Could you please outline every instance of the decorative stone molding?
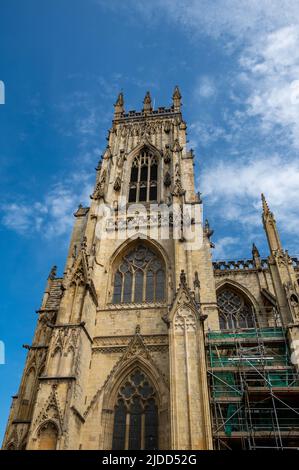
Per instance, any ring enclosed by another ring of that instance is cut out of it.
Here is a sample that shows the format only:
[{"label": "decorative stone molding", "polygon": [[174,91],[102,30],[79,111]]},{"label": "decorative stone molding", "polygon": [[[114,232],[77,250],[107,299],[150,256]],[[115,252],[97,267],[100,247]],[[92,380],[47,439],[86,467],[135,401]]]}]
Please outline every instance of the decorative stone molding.
[{"label": "decorative stone molding", "polygon": [[21,450],[25,448],[27,439],[28,437],[28,433],[31,421],[23,422],[25,421],[21,422],[14,421],[13,424],[13,428],[11,432],[8,436],[3,446],[4,449],[7,449],[12,448],[16,450]]},{"label": "decorative stone molding", "polygon": [[53,334],[53,343],[52,352],[51,356],[53,357],[57,349],[59,349],[62,351],[69,351],[71,348],[75,351],[78,345],[79,331],[78,327],[69,326],[68,328],[64,327],[64,328],[55,327]]},{"label": "decorative stone molding", "polygon": [[56,389],[57,385],[52,385],[52,389],[48,397],[41,410],[36,418],[34,422],[34,427],[35,429],[39,428],[41,424],[45,421],[50,420],[58,424],[58,429],[62,429],[63,421],[63,414],[60,406],[58,397]]},{"label": "decorative stone molding", "polygon": [[164,374],[162,373],[150,354],[149,349],[145,344],[142,336],[137,331],[134,336],[133,336],[125,351],[121,357],[116,363],[108,375],[105,381],[101,387],[97,391],[91,400],[83,416],[86,420],[87,415],[98,399],[107,385],[110,380],[112,380],[126,368],[128,364],[132,363],[133,366],[135,360],[138,361],[143,361],[148,364],[151,368],[155,370],[161,379],[168,388],[168,380]]},{"label": "decorative stone molding", "polygon": [[176,313],[174,319],[174,326],[175,330],[179,331],[190,330],[195,330],[196,328],[196,319],[192,310],[186,307],[180,307]]}]

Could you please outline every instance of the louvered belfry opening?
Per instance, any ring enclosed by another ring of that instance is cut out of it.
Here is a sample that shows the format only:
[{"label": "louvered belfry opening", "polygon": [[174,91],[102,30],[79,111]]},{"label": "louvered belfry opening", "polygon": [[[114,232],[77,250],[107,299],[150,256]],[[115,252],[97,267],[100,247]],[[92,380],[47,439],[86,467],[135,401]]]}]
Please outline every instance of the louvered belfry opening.
[{"label": "louvered belfry opening", "polygon": [[129,195],[129,203],[148,202],[155,202],[158,198],[158,187],[157,183],[158,177],[158,163],[157,156],[155,155],[146,148],[144,148],[134,159],[132,163],[130,180]]}]

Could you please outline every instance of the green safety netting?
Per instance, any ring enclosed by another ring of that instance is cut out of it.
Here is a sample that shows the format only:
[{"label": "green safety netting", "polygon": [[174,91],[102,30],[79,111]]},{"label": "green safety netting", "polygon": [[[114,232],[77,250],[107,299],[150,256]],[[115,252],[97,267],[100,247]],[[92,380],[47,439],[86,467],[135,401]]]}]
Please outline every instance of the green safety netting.
[{"label": "green safety netting", "polygon": [[216,374],[214,374],[213,393],[213,398],[226,397],[238,397],[241,393],[237,385],[236,386],[235,376],[233,372],[219,372]]},{"label": "green safety netting", "polygon": [[238,414],[236,413],[238,405],[234,404],[229,404],[227,408],[227,414],[225,419],[226,423],[224,427],[226,436],[230,437],[232,432],[234,431],[238,431],[239,426],[238,425]]},{"label": "green safety netting", "polygon": [[273,328],[275,327],[266,327],[266,328],[242,330],[237,332],[231,331],[227,332],[221,331],[216,331],[208,332],[207,335],[208,339],[215,339],[219,340],[223,339],[225,340],[229,339],[234,340],[240,338],[256,338],[257,336],[264,337],[268,337],[283,338],[284,334],[283,328],[279,327]]}]

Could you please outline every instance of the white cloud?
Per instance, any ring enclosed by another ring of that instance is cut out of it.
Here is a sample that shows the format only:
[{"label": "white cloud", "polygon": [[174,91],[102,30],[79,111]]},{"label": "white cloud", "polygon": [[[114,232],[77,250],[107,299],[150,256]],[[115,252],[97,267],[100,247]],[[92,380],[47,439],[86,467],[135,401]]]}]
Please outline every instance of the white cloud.
[{"label": "white cloud", "polygon": [[204,121],[195,121],[190,126],[190,131],[191,139],[189,143],[190,147],[194,148],[198,147],[200,142],[200,146],[207,146],[215,142],[220,140],[231,141],[232,135],[226,132],[224,128],[215,124]]},{"label": "white cloud", "polygon": [[249,93],[246,103],[248,115],[260,117],[264,131],[270,132],[277,125],[282,127],[284,131],[283,137],[286,142],[290,141],[294,146],[299,147],[299,31],[297,26],[288,26],[271,33],[258,39],[254,46],[250,46],[242,55],[240,62],[243,72],[242,79],[246,81]]},{"label": "white cloud", "polygon": [[[222,49],[241,46],[246,49],[242,54],[240,64],[244,73],[239,75],[240,82],[245,80],[248,88],[247,108],[248,116],[260,116],[264,131],[269,132],[275,124],[286,128],[285,138],[290,137],[295,145],[299,146],[299,15],[298,0],[216,0],[212,2],[208,0],[189,0],[185,2],[178,0],[142,0],[130,2],[130,9],[127,2],[121,9],[118,1],[112,0],[107,7],[105,0],[97,1],[103,7],[113,8],[117,11],[129,12],[133,10],[141,15],[149,25],[156,19],[173,22],[181,26],[191,39],[204,34],[220,40]],[[202,83],[195,85],[195,94],[200,98],[208,98],[214,95],[216,88],[208,77],[202,77]]]},{"label": "white cloud", "polygon": [[[11,204],[6,204],[2,206],[3,215],[2,219],[2,223],[8,228],[13,230],[19,233],[26,233],[30,228],[32,224],[32,216],[34,212],[34,208],[23,204],[13,203],[9,203]],[[36,220],[33,220],[34,230],[36,229]]]},{"label": "white cloud", "polygon": [[236,254],[236,248],[238,247],[239,241],[240,241],[238,237],[225,236],[216,240],[215,244],[215,248],[213,252],[213,255],[214,259],[226,259],[233,254],[234,257]]},{"label": "white cloud", "polygon": [[286,161],[280,156],[276,155],[267,157],[262,155],[250,160],[234,161],[225,162],[221,161],[213,166],[213,172],[209,168],[204,171],[202,179],[202,189],[209,203],[213,207],[215,215],[225,221],[237,222],[242,226],[251,230],[261,224],[261,210],[260,193],[265,193],[271,209],[275,214],[278,222],[282,224],[285,232],[294,235],[299,235],[299,207],[298,203],[299,197],[299,159],[290,159]]},{"label": "white cloud", "polygon": [[76,125],[77,130],[80,134],[85,135],[95,135],[98,125],[97,114],[95,110],[96,109],[91,109],[88,114],[87,116],[77,118]]},{"label": "white cloud", "polygon": [[145,0],[128,0],[122,4],[117,0],[96,0],[102,7],[112,9],[116,12],[123,12],[133,19],[132,11],[139,13],[149,25],[157,19],[169,20],[178,24],[191,35],[204,33],[217,38],[225,34],[229,35],[240,41],[258,32],[268,32],[299,21],[299,12],[297,0],[216,0],[189,0],[185,3],[181,0],[153,0],[149,2]]},{"label": "white cloud", "polygon": [[195,95],[197,99],[206,98],[210,98],[215,95],[216,95],[217,91],[214,81],[211,77],[205,76],[203,76],[198,80],[195,91]]},{"label": "white cloud", "polygon": [[89,196],[92,191],[92,185],[88,174],[80,173],[80,185],[78,185],[78,175],[74,174],[67,180],[63,183],[55,184],[45,195],[41,201],[23,203],[6,203],[1,206],[2,218],[1,222],[5,227],[22,235],[30,236],[39,233],[46,238],[58,237],[69,233],[73,225],[74,220],[73,213],[77,208],[79,203],[88,204]]}]

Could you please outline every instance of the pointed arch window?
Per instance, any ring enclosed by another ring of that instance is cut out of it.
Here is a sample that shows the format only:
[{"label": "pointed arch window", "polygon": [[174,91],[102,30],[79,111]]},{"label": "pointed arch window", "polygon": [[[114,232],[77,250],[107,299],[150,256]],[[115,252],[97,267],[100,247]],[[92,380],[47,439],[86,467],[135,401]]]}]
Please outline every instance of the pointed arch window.
[{"label": "pointed arch window", "polygon": [[28,371],[25,377],[23,389],[21,396],[21,399],[19,413],[19,418],[25,420],[31,419],[30,418],[33,410],[34,400],[36,393],[37,388],[36,375],[36,371],[34,367],[31,367]]},{"label": "pointed arch window", "polygon": [[114,424],[113,433],[112,450],[138,450],[142,449],[153,450],[158,449],[158,411],[156,397],[156,393],[152,385],[146,376],[137,368],[125,381],[118,392],[114,415]]},{"label": "pointed arch window", "polygon": [[158,161],[157,156],[152,153],[148,149],[144,148],[134,159],[132,163],[131,172],[129,191],[129,202],[144,202],[157,201],[158,197]]},{"label": "pointed arch window", "polygon": [[244,297],[233,289],[225,288],[217,296],[217,300],[219,311],[219,315],[220,329],[234,329],[253,328],[255,323],[254,311],[252,305],[249,304]]},{"label": "pointed arch window", "polygon": [[114,284],[113,303],[129,303],[133,302],[137,303],[148,302],[160,302],[165,300],[165,273],[164,264],[160,258],[146,246],[142,245],[138,245],[126,255],[122,259],[114,275]]},{"label": "pointed arch window", "polygon": [[42,425],[39,431],[38,435],[39,445],[38,449],[41,450],[56,450],[58,438],[58,430],[56,425],[52,422],[46,422],[46,423]]}]

